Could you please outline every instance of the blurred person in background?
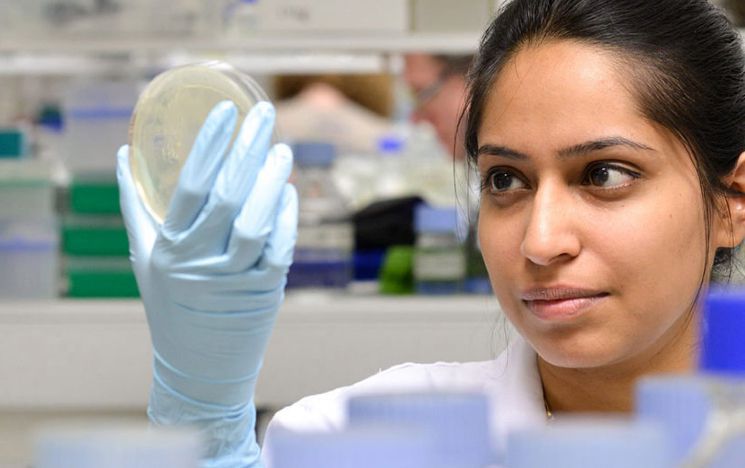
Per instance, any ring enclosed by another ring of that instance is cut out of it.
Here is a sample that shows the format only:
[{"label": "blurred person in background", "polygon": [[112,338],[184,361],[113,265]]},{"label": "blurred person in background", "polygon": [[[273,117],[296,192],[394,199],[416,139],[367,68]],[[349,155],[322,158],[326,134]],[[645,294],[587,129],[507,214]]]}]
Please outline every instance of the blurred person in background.
[{"label": "blurred person in background", "polygon": [[392,76],[385,74],[312,74],[308,75],[280,75],[274,81],[274,93],[276,102],[277,126],[286,141],[322,141],[334,144],[340,155],[357,154],[365,155],[375,153],[378,140],[393,132],[392,111],[394,104]]},{"label": "blurred person in background", "polygon": [[465,105],[467,75],[472,59],[472,55],[437,55],[418,53],[411,53],[404,56],[404,79],[412,92],[413,98],[412,122],[426,122],[434,128],[440,142],[447,152],[457,160],[465,160],[465,148],[463,142],[463,129],[459,127],[458,122]]}]

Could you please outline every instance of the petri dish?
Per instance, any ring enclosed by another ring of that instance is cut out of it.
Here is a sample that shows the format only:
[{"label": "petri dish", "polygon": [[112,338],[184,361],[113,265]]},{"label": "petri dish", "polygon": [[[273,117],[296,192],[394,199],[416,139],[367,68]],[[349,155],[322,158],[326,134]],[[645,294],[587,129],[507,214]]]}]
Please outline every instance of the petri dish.
[{"label": "petri dish", "polygon": [[[217,103],[226,100],[232,101],[238,109],[238,120],[232,135],[234,139],[248,111],[259,101],[268,101],[266,94],[252,78],[223,61],[209,61],[170,69],[158,75],[148,84],[139,97],[132,115],[129,129],[130,163],[133,178],[140,196],[152,216],[161,224],[164,220],[183,165],[187,158],[198,133],[208,114]],[[223,158],[225,154],[213,156]],[[273,139],[277,141],[276,132]]]}]

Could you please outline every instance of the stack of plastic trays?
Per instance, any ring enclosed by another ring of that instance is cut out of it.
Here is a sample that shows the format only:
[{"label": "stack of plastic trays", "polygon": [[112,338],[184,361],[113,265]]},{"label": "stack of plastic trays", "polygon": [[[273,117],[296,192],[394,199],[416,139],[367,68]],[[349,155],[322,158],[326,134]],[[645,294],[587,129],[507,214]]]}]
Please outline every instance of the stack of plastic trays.
[{"label": "stack of plastic trays", "polygon": [[139,293],[129,259],[128,241],[125,227],[120,213],[118,187],[113,176],[97,175],[75,176],[69,187],[68,202],[62,224],[62,248],[64,255],[66,287],[66,296],[71,297],[137,297]]},{"label": "stack of plastic trays", "polygon": [[563,468],[593,467],[614,468],[673,468],[672,457],[669,439],[660,426],[651,423],[629,419],[613,417],[591,417],[587,416],[554,421],[546,426],[520,430],[508,435],[505,468],[533,468],[540,467]]},{"label": "stack of plastic trays", "polygon": [[0,206],[0,298],[52,298],[58,294],[58,235],[54,210],[54,188],[50,180],[48,167],[38,162],[25,159],[0,160],[0,200],[4,201]]},{"label": "stack of plastic trays", "polygon": [[429,468],[437,467],[435,439],[429,433],[413,427],[376,425],[347,428],[341,431],[325,432],[296,432],[285,430],[276,431],[267,448],[270,465],[275,468]]},{"label": "stack of plastic trays", "polygon": [[45,428],[36,437],[34,449],[34,467],[41,468],[198,468],[203,451],[201,442],[196,432],[181,429],[147,428],[134,425],[113,422],[108,425],[97,425],[64,426]]},{"label": "stack of plastic trays", "polygon": [[361,427],[373,424],[384,424],[399,427],[410,427],[426,431],[435,440],[435,463],[431,464],[431,468],[482,468],[493,465],[496,461],[495,451],[489,421],[490,409],[486,395],[476,392],[436,392],[434,393],[412,393],[365,395],[352,397],[348,403],[348,424],[350,428]]}]

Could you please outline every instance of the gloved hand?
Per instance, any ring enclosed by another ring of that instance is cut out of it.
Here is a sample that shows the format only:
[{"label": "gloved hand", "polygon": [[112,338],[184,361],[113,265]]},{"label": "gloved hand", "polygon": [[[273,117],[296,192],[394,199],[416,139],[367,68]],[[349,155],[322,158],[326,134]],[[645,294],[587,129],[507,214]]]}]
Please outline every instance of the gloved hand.
[{"label": "gloved hand", "polygon": [[148,411],[151,421],[158,425],[196,424],[206,440],[207,452],[204,467],[260,466],[259,449],[254,436],[255,414],[253,393],[267,343],[281,302],[297,233],[297,194],[287,182],[292,164],[292,151],[282,143],[270,148],[275,109],[267,102],[258,103],[248,114],[232,147],[223,162],[222,156],[228,148],[237,118],[237,110],[231,102],[222,102],[211,111],[197,137],[182,171],[164,222],[160,226],[148,213],[139,197],[130,172],[127,147],[121,147],[118,156],[118,176],[121,206],[129,238],[131,258],[149,324],[154,354],[153,384]]}]

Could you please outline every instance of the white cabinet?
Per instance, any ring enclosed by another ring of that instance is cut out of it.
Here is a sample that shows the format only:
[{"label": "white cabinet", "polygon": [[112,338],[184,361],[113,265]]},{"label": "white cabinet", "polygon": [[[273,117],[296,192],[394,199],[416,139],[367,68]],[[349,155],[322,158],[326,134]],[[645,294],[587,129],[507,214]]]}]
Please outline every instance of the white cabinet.
[{"label": "white cabinet", "polygon": [[[282,308],[269,347],[257,390],[256,401],[259,406],[283,406],[305,396],[355,382],[392,365],[407,361],[420,362],[485,360],[494,357],[505,345],[504,321],[495,299],[489,296],[457,297],[363,297],[291,293]],[[145,409],[151,378],[151,349],[143,307],[139,301],[60,301],[0,302],[0,374],[4,382],[0,389],[0,411],[37,410],[115,411]]]}]

